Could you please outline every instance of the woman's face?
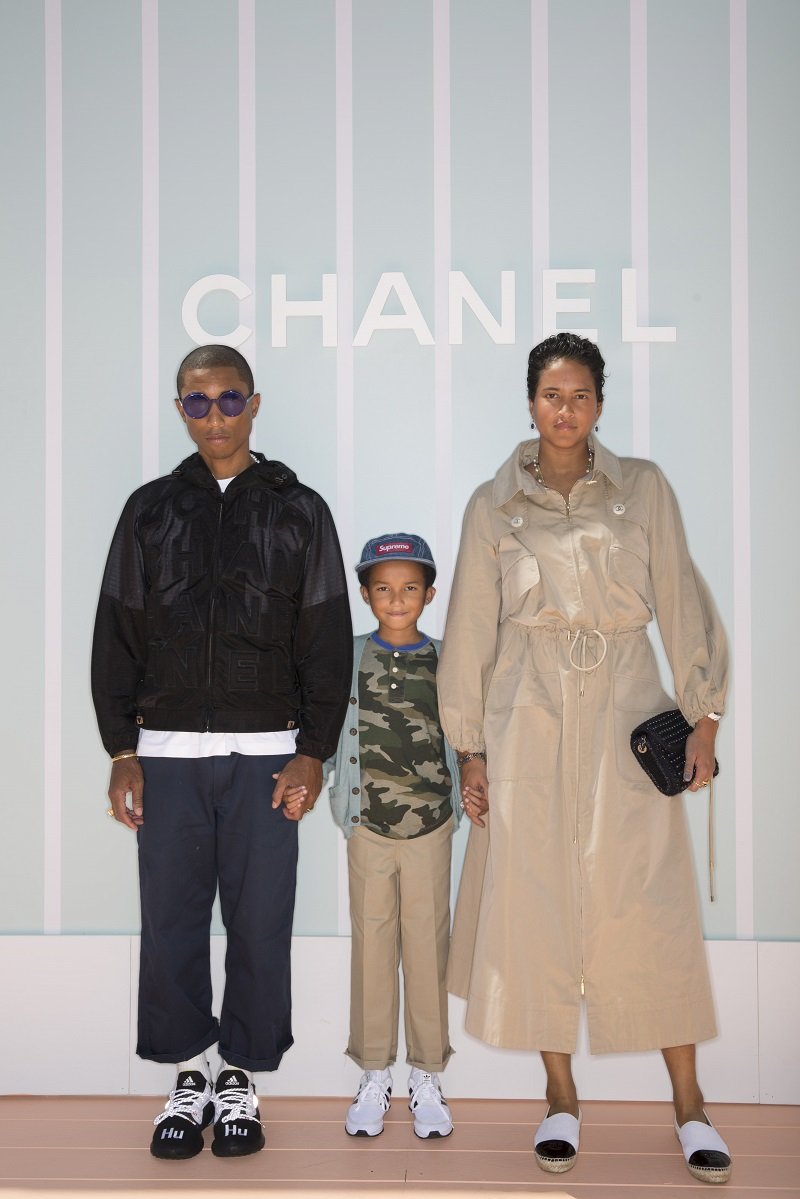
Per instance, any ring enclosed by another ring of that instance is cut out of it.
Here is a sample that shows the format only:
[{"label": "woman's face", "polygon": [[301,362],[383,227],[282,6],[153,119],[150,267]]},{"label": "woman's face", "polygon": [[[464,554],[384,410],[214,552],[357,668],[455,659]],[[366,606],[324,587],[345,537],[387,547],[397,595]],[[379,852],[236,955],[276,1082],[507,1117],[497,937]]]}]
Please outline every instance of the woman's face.
[{"label": "woman's face", "polygon": [[586,441],[602,410],[602,403],[598,402],[595,386],[591,372],[587,367],[570,359],[563,358],[552,361],[541,373],[535,395],[529,402],[531,414],[543,442],[564,449],[574,448]]}]

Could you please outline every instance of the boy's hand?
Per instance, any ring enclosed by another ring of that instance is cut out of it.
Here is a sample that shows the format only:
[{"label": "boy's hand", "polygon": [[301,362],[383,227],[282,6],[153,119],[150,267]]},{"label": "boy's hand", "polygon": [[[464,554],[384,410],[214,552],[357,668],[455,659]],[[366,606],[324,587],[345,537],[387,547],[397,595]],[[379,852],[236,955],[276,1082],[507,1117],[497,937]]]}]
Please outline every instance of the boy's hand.
[{"label": "boy's hand", "polygon": [[489,811],[489,787],[486,766],[485,762],[480,758],[473,758],[461,768],[461,783],[462,805],[465,814],[475,826],[483,828],[485,824],[482,818]]},{"label": "boy's hand", "polygon": [[298,753],[287,764],[282,771],[272,776],[276,781],[271,806],[276,809],[283,804],[285,818],[298,822],[314,805],[322,788],[322,764],[319,760]]}]

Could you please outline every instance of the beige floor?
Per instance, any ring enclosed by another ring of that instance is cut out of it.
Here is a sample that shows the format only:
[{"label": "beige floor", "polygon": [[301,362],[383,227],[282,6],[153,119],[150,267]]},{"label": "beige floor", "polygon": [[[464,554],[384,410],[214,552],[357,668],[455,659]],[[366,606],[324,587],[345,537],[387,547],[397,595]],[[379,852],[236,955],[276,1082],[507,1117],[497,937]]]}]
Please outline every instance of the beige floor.
[{"label": "beige floor", "polygon": [[[568,1175],[549,1177],[538,1170],[531,1150],[533,1133],[544,1106],[539,1102],[456,1100],[451,1103],[456,1129],[448,1140],[423,1142],[413,1137],[409,1111],[398,1096],[379,1139],[347,1138],[342,1125],[346,1099],[262,1099],[268,1146],[263,1152],[237,1161],[218,1161],[209,1150],[183,1164],[158,1162],[148,1151],[152,1117],[160,1101],[144,1098],[82,1098],[4,1097],[0,1099],[0,1199],[46,1192],[155,1196],[190,1191],[213,1199],[256,1192],[303,1194],[402,1193],[488,1196],[511,1191],[572,1196],[576,1199],[687,1199],[688,1194],[709,1193],[713,1189],[693,1180],[685,1170],[671,1126],[671,1110],[666,1104],[586,1103],[579,1163]],[[733,1199],[800,1197],[800,1107],[719,1105],[710,1111],[734,1156],[734,1172],[724,1192]]]}]

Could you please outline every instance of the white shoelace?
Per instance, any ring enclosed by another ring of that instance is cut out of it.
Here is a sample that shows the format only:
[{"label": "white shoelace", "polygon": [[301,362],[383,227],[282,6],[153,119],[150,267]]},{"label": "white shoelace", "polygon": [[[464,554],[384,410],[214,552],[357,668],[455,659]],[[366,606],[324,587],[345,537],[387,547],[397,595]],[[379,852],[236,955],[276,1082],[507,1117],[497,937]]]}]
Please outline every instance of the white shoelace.
[{"label": "white shoelace", "polygon": [[433,1074],[423,1073],[417,1085],[413,1090],[410,1097],[410,1105],[412,1109],[423,1103],[443,1104],[443,1098],[440,1089],[434,1081]]},{"label": "white shoelace", "polygon": [[248,1085],[247,1087],[235,1086],[226,1087],[213,1095],[216,1119],[226,1123],[239,1119],[258,1119],[254,1089]]},{"label": "white shoelace", "polygon": [[385,1088],[377,1081],[366,1076],[360,1087],[355,1101],[356,1105],[373,1102],[378,1104],[383,1111],[387,1111],[390,1104],[390,1100]]},{"label": "white shoelace", "polygon": [[158,1114],[153,1121],[156,1126],[166,1119],[177,1116],[192,1119],[197,1123],[201,1124],[204,1108],[211,1098],[211,1088],[207,1083],[205,1089],[201,1091],[188,1087],[177,1088],[170,1092],[164,1111]]}]

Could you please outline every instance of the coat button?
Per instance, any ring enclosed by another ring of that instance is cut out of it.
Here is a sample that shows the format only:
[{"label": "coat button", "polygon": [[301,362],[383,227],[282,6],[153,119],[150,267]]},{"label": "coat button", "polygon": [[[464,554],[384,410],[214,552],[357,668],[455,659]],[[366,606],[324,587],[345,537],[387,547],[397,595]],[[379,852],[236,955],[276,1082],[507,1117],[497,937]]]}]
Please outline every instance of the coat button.
[{"label": "coat button", "polygon": [[351,704],[355,704],[358,702],[356,697],[350,697],[349,703],[350,702]]},{"label": "coat button", "polygon": [[359,731],[355,728],[350,728],[349,732],[351,736],[356,736],[358,732]]},{"label": "coat button", "polygon": [[390,689],[395,689],[397,688],[397,684],[393,682],[393,683],[390,684]]},{"label": "coat button", "polygon": [[355,756],[351,756],[349,760],[351,764],[355,764],[357,763],[357,759]]},{"label": "coat button", "polygon": [[360,793],[360,788],[356,787],[355,787],[353,788],[352,789],[352,794],[357,795]]},{"label": "coat button", "polygon": [[511,520],[512,527],[517,528],[521,527],[524,524],[522,516],[514,516]]},{"label": "coat button", "polygon": [[357,815],[355,815],[351,817],[351,822],[355,824],[360,822],[360,817]]},{"label": "coat button", "polygon": [[626,509],[625,505],[622,503],[618,503],[613,506],[613,513],[616,515],[622,515],[625,513]]}]

